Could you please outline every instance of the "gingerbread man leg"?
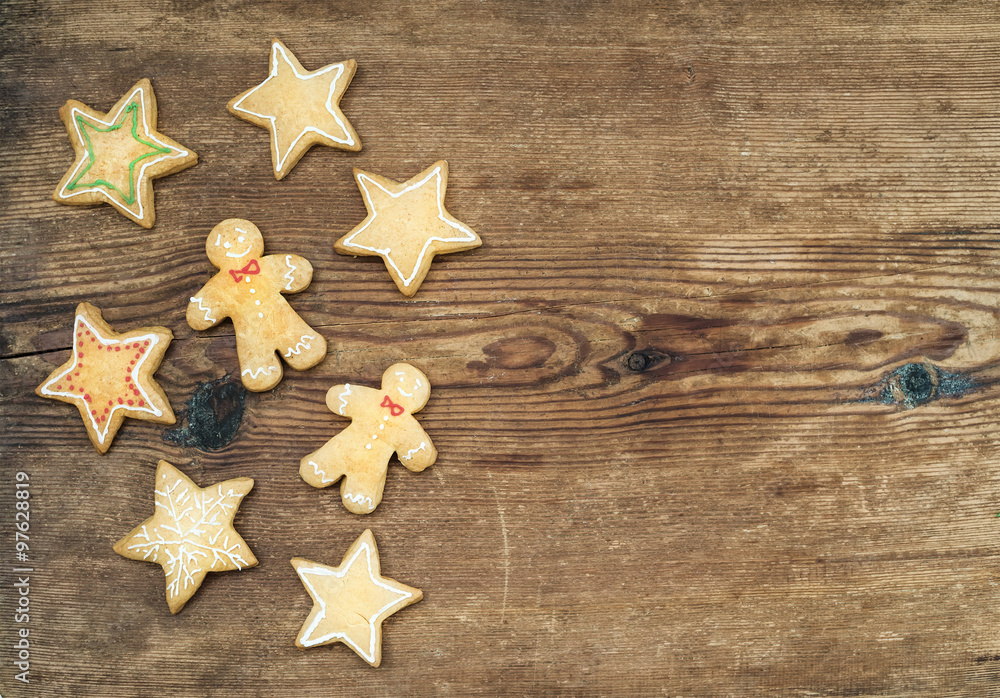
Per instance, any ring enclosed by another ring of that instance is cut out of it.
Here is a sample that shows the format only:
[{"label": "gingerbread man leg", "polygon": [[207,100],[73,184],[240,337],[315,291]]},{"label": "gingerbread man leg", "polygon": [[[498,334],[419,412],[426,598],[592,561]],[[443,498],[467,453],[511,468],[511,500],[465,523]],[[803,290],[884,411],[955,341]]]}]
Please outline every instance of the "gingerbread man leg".
[{"label": "gingerbread man leg", "polygon": [[369,514],[378,506],[382,499],[388,468],[387,463],[379,469],[372,468],[364,469],[349,469],[341,484],[341,494],[342,502],[349,511],[356,514]]},{"label": "gingerbread man leg", "polygon": [[282,333],[277,349],[286,362],[296,370],[305,370],[319,363],[325,357],[327,345],[325,340],[321,334],[296,316],[297,322],[289,323],[290,327]]},{"label": "gingerbread man leg", "polygon": [[[270,390],[280,382],[283,372],[280,361],[272,348],[263,349],[259,346],[253,346],[251,342],[241,338],[238,333],[237,338],[237,350],[243,384],[249,391],[260,392]],[[269,343],[263,345],[268,347]]]}]

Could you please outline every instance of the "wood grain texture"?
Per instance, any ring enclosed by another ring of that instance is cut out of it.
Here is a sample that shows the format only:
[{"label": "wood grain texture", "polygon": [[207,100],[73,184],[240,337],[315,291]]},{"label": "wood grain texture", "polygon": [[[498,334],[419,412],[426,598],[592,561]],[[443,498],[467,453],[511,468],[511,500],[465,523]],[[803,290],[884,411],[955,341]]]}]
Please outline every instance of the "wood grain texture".
[{"label": "wood grain texture", "polygon": [[[573,2],[519,3],[224,2],[82,3],[9,1],[0,5],[0,530],[0,617],[12,618],[13,477],[21,469],[32,477],[31,681],[26,689],[12,680],[13,624],[0,624],[0,691],[5,695],[330,695],[333,689],[351,694],[989,695],[1000,682],[1000,438],[998,311],[1000,304],[1000,20],[990,2]],[[273,393],[241,394],[231,324],[196,333],[183,320],[188,297],[214,272],[203,252],[208,230],[231,216],[254,221],[272,253],[299,253],[315,266],[314,283],[290,302],[330,343],[326,361],[306,373],[290,371]],[[419,418],[441,455],[422,475],[391,464],[383,504],[367,518],[346,513],[335,491],[316,491],[298,479],[297,460],[344,426],[322,403],[328,386],[346,381],[373,385],[394,361],[408,361],[427,373],[435,390]],[[61,207],[48,197],[73,158],[57,109],[70,97],[104,111],[142,76],[153,81],[161,132],[199,152],[198,166],[156,182],[157,225],[144,231],[110,208]],[[165,324],[176,336],[157,375],[182,423],[171,429],[128,420],[106,457],[95,454],[73,409],[35,396],[32,389],[68,354],[73,307],[94,303],[116,329]],[[235,522],[261,563],[246,572],[211,575],[179,616],[169,615],[160,567],[118,558],[110,545],[150,514],[153,472],[163,457],[201,485],[246,475],[256,481]],[[366,215],[350,173],[353,166],[401,180],[444,157],[451,167],[447,208],[483,236],[481,249],[439,258],[414,299],[401,297],[378,260],[339,256],[332,244]],[[353,57],[359,70],[341,105],[366,145],[359,154],[314,147],[280,183],[271,174],[267,134],[227,114],[226,101],[263,78],[271,39],[280,38],[310,68]],[[375,671],[341,645],[300,652],[292,642],[311,605],[288,560],[295,555],[334,565],[366,526],[376,534],[384,573],[423,590],[425,599],[385,622],[382,666]]]}]

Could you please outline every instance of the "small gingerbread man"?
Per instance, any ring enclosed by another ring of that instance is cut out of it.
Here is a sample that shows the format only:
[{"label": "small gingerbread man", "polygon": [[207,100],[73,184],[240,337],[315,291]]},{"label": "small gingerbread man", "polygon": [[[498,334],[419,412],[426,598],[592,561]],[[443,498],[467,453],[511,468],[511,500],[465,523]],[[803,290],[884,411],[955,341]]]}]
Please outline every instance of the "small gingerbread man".
[{"label": "small gingerbread man", "polygon": [[240,219],[228,219],[215,226],[206,241],[206,251],[210,261],[221,270],[190,300],[186,319],[194,330],[208,329],[227,317],[233,318],[242,382],[248,390],[259,392],[269,390],[279,383],[283,374],[282,365],[274,353],[279,352],[288,364],[297,370],[305,370],[319,363],[326,355],[326,340],[299,317],[281,294],[303,291],[312,279],[312,266],[305,258],[288,254],[263,256],[264,242],[259,229],[251,222]]},{"label": "small gingerbread man", "polygon": [[347,509],[356,514],[370,514],[381,502],[390,458],[396,452],[402,464],[411,471],[420,472],[435,462],[437,453],[432,441],[412,415],[425,406],[430,394],[430,382],[421,371],[406,363],[396,363],[383,373],[381,389],[346,384],[333,386],[327,393],[326,404],[335,413],[352,419],[352,423],[318,450],[304,457],[300,463],[300,475],[309,484],[318,488],[330,486],[343,477],[341,484],[342,502]]}]

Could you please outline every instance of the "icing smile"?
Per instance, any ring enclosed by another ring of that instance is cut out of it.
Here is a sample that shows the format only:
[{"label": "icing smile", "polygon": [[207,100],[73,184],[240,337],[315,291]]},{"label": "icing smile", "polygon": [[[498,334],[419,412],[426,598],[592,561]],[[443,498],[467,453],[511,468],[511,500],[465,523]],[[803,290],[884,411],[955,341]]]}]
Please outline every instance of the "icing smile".
[{"label": "icing smile", "polygon": [[249,246],[246,251],[240,254],[235,254],[231,252],[227,252],[226,255],[227,257],[236,258],[240,258],[247,255],[251,252],[252,246]]}]

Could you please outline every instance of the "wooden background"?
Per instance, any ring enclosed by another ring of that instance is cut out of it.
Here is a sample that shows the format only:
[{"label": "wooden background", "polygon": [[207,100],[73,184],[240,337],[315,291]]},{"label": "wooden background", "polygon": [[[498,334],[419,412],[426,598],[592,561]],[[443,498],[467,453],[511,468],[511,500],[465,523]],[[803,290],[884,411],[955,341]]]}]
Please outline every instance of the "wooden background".
[{"label": "wooden background", "polygon": [[[993,2],[432,2],[69,2],[8,0],[0,6],[0,288],[0,441],[0,689],[4,695],[664,694],[679,695],[1000,695],[1000,342],[1000,115],[1000,17]],[[327,360],[265,394],[241,394],[231,323],[197,334],[183,320],[188,297],[214,273],[203,251],[208,230],[229,216],[249,218],[264,232],[268,252],[294,252],[312,260],[315,281],[291,303],[331,343]],[[347,513],[334,490],[315,490],[298,479],[297,460],[345,426],[322,405],[327,387],[345,381],[373,384],[393,361],[410,361],[428,373],[435,390],[420,419],[441,451],[437,464],[419,476],[392,464],[383,505],[367,518]],[[88,209],[56,205],[49,195],[73,158],[57,109],[70,97],[105,111],[142,76],[154,83],[161,132],[200,153],[197,167],[156,182],[157,226],[147,232],[106,206]],[[157,377],[182,420],[174,431],[130,419],[103,458],[92,449],[75,409],[31,392],[68,353],[73,309],[87,299],[118,329],[162,323],[176,334]],[[257,480],[236,521],[261,563],[250,571],[212,575],[178,617],[167,613],[161,568],[115,556],[110,545],[152,512],[152,475],[164,457],[203,485],[241,475]],[[452,166],[447,206],[485,240],[476,251],[439,258],[414,300],[397,292],[379,260],[338,256],[331,245],[365,216],[352,165],[403,181],[441,157]],[[227,114],[226,100],[264,79],[271,38],[282,38],[309,70],[352,57],[360,68],[341,105],[365,143],[359,154],[315,147],[281,183],[272,178],[266,132]],[[377,535],[385,574],[422,589],[426,598],[385,622],[382,668],[374,670],[341,644],[302,652],[292,644],[311,603],[287,560],[299,555],[334,565],[366,526]],[[13,682],[13,477],[28,471],[32,491],[31,687]]]}]

